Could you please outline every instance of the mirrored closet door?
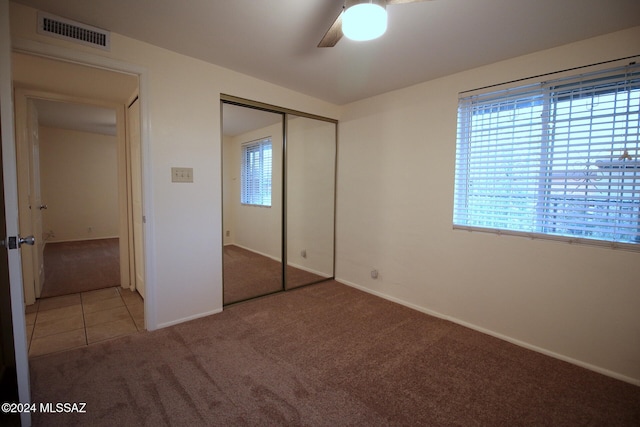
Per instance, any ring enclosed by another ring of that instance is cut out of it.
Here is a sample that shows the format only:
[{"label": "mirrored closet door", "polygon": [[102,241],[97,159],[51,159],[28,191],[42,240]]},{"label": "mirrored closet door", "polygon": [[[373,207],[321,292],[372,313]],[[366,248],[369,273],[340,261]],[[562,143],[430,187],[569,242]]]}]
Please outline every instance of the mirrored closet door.
[{"label": "mirrored closet door", "polygon": [[283,200],[282,172],[283,168],[283,127],[284,115],[271,112],[224,103],[222,107],[223,209],[223,253],[224,305],[283,290],[282,246],[283,242],[282,210]]},{"label": "mirrored closet door", "polygon": [[225,305],[334,278],[334,238],[336,139],[336,121],[223,95],[222,104],[223,261],[223,301]]},{"label": "mirrored closet door", "polygon": [[286,288],[290,289],[318,282],[334,276],[334,240],[336,129],[336,123],[288,114],[286,118],[287,127],[286,152],[286,252],[287,268],[285,274]]}]

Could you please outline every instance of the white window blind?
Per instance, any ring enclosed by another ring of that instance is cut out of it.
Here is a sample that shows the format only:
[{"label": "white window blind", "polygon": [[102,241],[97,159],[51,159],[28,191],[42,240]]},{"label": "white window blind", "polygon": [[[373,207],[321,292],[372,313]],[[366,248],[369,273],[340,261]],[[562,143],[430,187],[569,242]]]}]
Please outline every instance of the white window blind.
[{"label": "white window blind", "polygon": [[625,67],[461,98],[459,104],[453,224],[455,228],[478,229],[601,244],[613,245],[640,250],[640,157],[639,128],[640,100],[640,65],[632,64]]},{"label": "white window blind", "polygon": [[270,138],[249,142],[242,145],[241,186],[241,203],[250,205],[271,206],[272,182],[272,144]]}]

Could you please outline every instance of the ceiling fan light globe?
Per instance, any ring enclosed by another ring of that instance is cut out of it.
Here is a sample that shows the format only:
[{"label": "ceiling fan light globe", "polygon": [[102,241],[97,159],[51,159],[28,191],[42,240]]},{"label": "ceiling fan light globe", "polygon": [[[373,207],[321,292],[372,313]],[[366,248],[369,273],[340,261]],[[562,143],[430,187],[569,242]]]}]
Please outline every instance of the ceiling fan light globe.
[{"label": "ceiling fan light globe", "polygon": [[344,13],[342,24],[342,32],[349,39],[357,41],[365,41],[377,38],[384,34],[387,28],[387,14],[384,7],[373,3],[361,3],[349,7]]}]

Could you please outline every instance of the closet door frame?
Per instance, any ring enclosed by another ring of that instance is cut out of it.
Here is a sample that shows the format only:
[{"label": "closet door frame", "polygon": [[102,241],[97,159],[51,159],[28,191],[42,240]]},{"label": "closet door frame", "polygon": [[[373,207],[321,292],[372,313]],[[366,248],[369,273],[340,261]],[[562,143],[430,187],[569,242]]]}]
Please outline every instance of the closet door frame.
[{"label": "closet door frame", "polygon": [[[335,225],[337,189],[336,183],[337,177],[338,135],[338,120],[295,110],[251,100],[226,94],[220,94],[221,110],[220,109],[221,120],[221,142],[222,140],[222,115],[223,105],[227,104],[260,110],[272,113],[283,114],[282,129],[283,140],[282,147],[282,178],[281,187],[282,191],[281,240],[282,291],[286,291],[287,277],[287,198],[287,144],[288,140],[287,129],[288,116],[293,116],[302,117],[332,123],[335,127],[335,150],[333,184],[333,234],[332,238],[333,242],[333,270],[331,276],[323,279],[321,281],[335,279]],[[222,224],[222,235],[224,235],[224,224]],[[223,290],[224,288],[224,267],[223,269]],[[318,281],[307,284],[310,285],[318,282]],[[261,297],[265,295],[259,295],[254,298]],[[223,158],[221,155],[221,162]]]}]

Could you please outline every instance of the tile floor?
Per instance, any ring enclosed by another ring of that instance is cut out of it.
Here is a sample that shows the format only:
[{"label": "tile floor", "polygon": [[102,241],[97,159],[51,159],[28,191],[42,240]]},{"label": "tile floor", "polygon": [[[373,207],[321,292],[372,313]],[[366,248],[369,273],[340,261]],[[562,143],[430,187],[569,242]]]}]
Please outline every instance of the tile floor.
[{"label": "tile floor", "polygon": [[37,300],[35,304],[26,307],[27,336],[29,343],[29,358],[71,349],[144,330],[144,307],[143,300],[138,293],[117,287]]}]

